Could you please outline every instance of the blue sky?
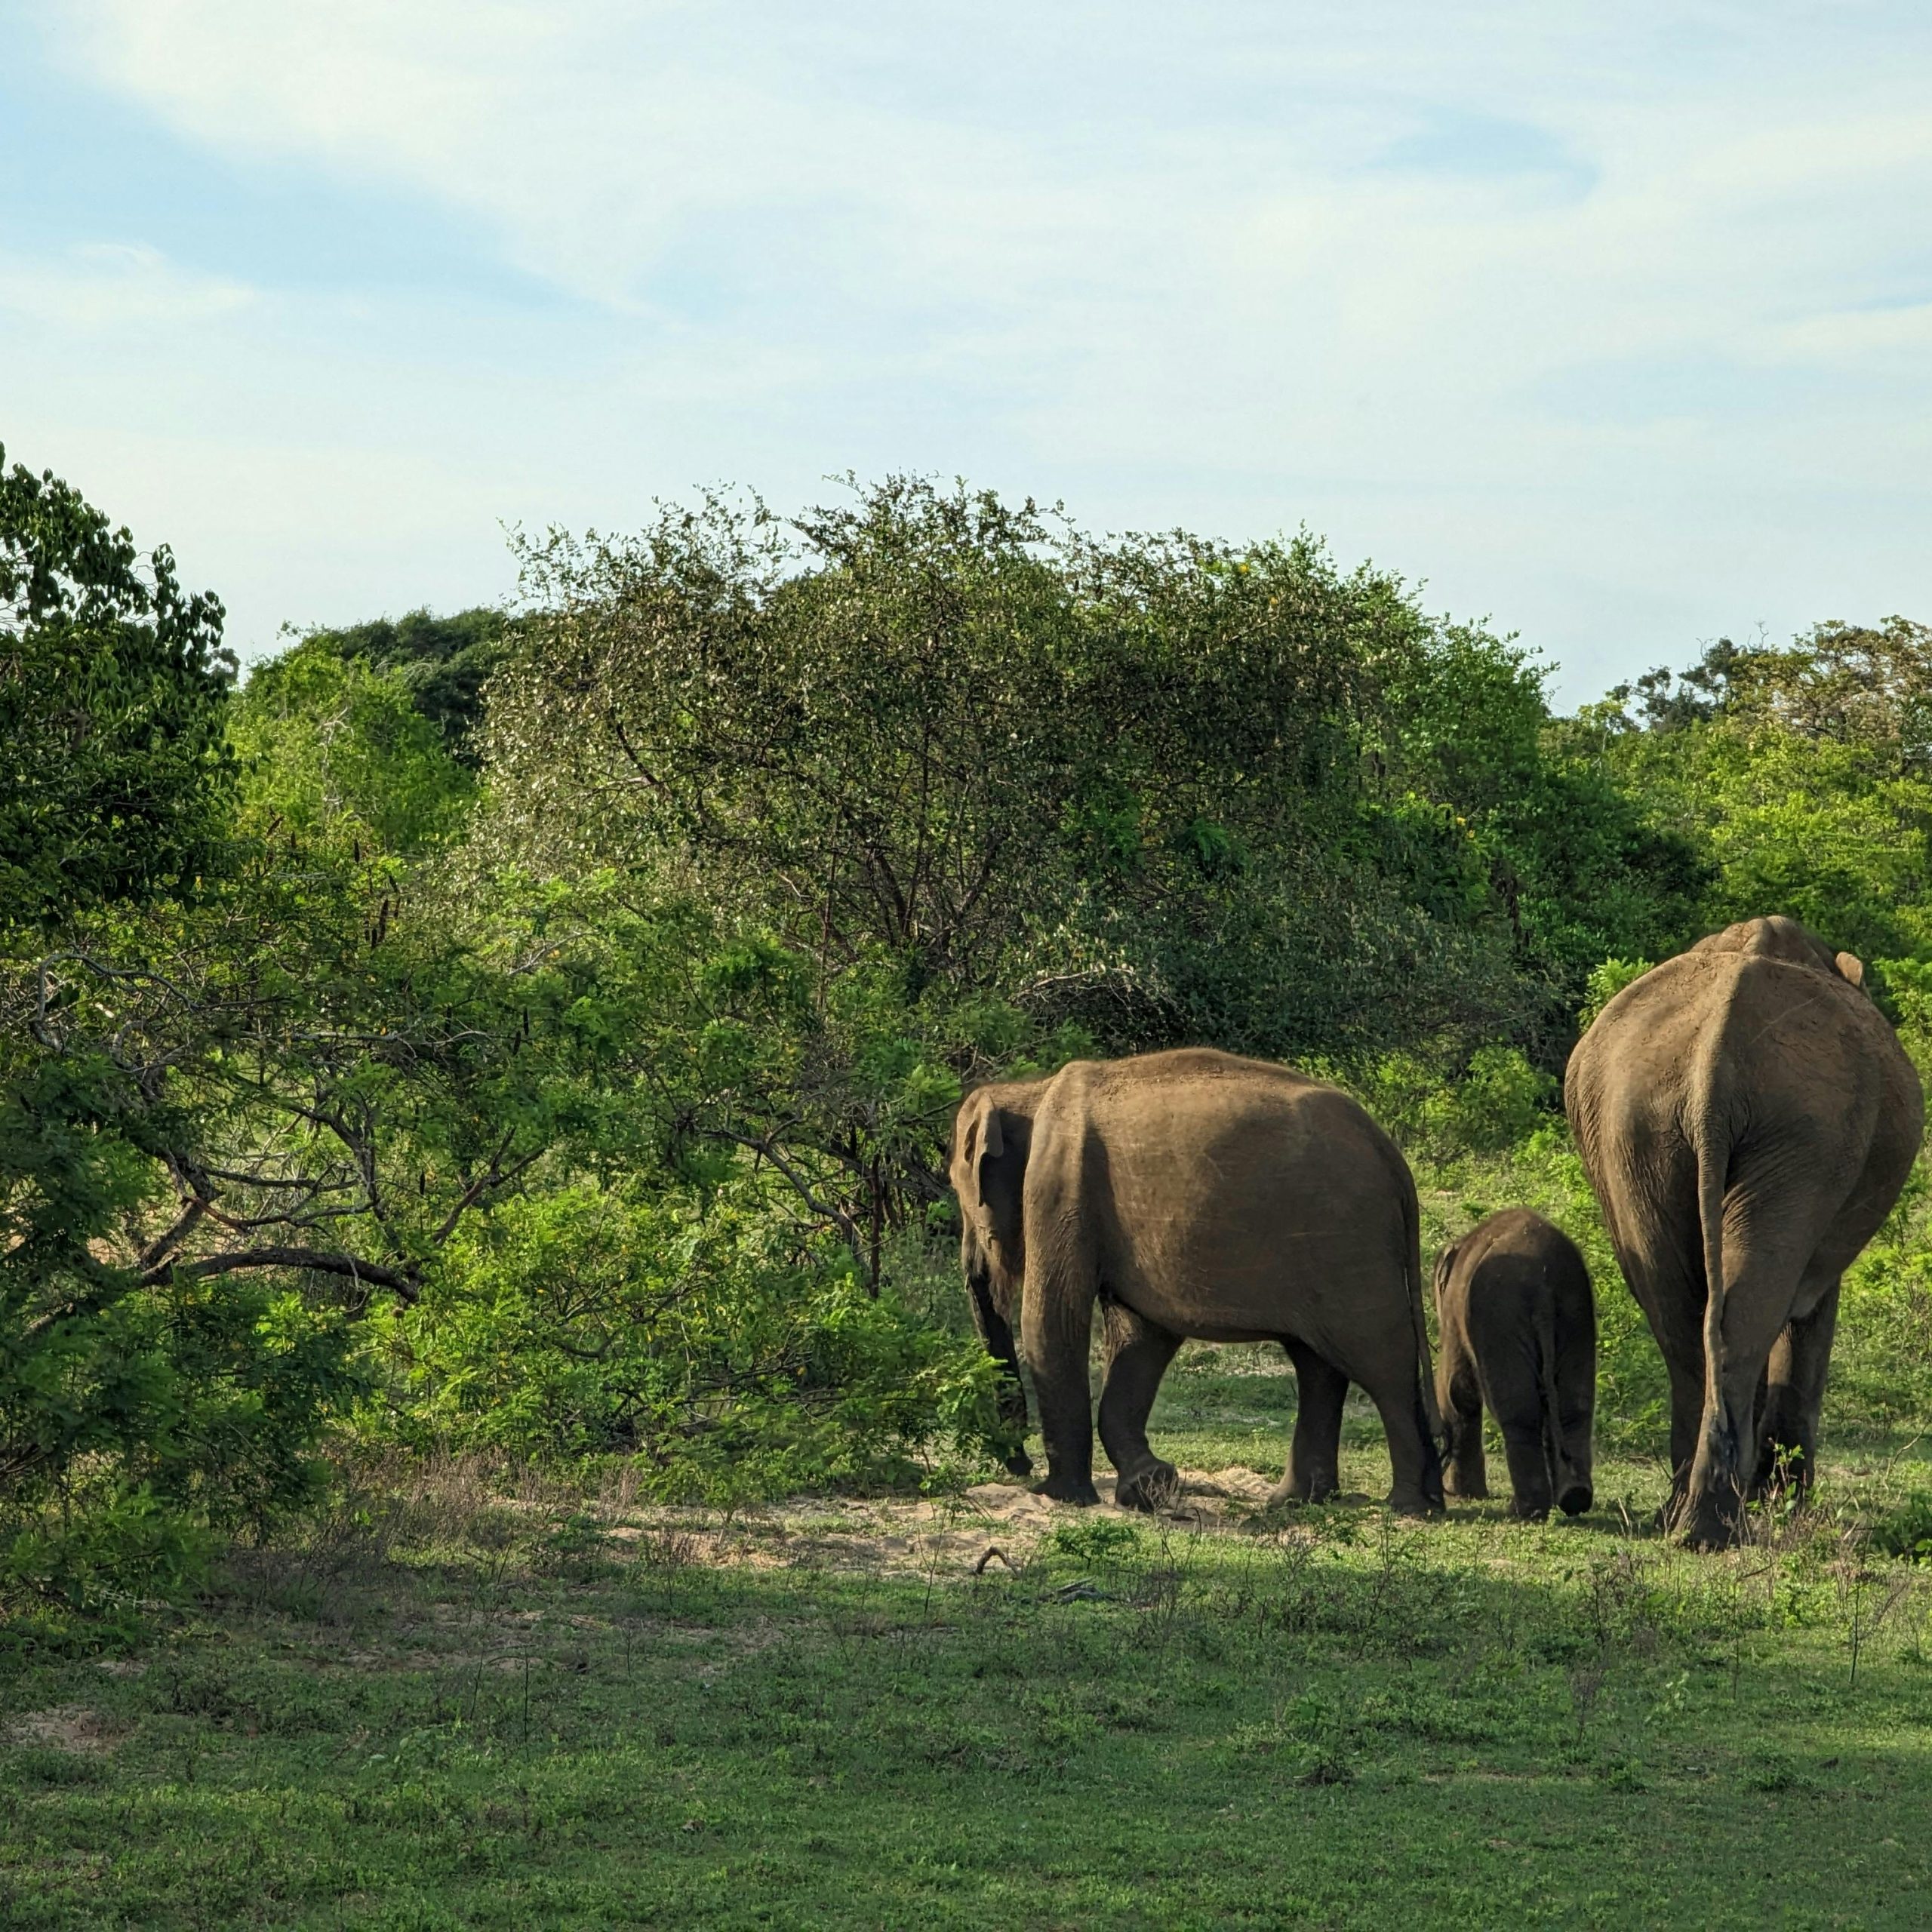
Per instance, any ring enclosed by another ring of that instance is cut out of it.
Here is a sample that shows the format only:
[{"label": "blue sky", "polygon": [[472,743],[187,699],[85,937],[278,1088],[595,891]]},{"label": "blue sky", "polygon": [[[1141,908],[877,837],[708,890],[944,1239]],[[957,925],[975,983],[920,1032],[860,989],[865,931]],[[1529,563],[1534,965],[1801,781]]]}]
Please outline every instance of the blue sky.
[{"label": "blue sky", "polygon": [[671,4],[645,0],[0,0],[0,423],[9,458],[56,469],[224,596],[244,655],[272,647],[278,627],[497,600],[514,591],[503,525],[638,526],[657,498],[737,481],[782,506],[825,499],[831,474],[918,469],[1064,502],[1091,527],[1189,526],[1236,539],[1309,525],[1348,563],[1365,556],[1426,583],[1429,605],[1512,630],[1559,666],[1553,688],[1569,702],[1718,635],[1932,609],[1932,10],[1907,4],[1301,4],[1300,0]]}]

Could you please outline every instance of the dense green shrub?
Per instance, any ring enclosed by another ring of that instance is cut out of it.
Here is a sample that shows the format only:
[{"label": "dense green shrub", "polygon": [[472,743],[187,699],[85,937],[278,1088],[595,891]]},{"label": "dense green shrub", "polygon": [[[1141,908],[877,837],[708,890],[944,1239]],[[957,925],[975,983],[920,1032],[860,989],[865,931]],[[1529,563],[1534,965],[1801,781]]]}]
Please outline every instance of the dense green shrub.
[{"label": "dense green shrub", "polygon": [[1401,1142],[1413,1158],[1500,1152],[1530,1138],[1546,1121],[1559,1089],[1556,1079],[1531,1064],[1520,1048],[1498,1044],[1478,1048],[1458,1075],[1445,1076],[1440,1059],[1411,1052],[1384,1055],[1358,1072],[1325,1068],[1355,1092],[1378,1121]]},{"label": "dense green shrub", "polygon": [[376,1331],[388,1386],[367,1419],[373,1432],[449,1450],[493,1449],[525,1459],[614,1453],[635,1457],[653,1494],[719,1500],[903,1478],[928,1446],[980,1448],[997,1430],[989,1363],[977,1343],[864,1287],[851,1254],[822,1238],[803,1239],[757,1189],[742,1183],[704,1200],[679,1193],[640,1199],[582,1183],[506,1204],[470,1223],[416,1304],[386,1312]]},{"label": "dense green shrub", "polygon": [[150,1091],[96,1041],[50,1032],[8,1056],[0,1092],[0,1578],[84,1595],[116,1574],[125,1588],[152,1587],[186,1570],[208,1533],[262,1520],[306,1501],[317,1480],[315,1450],[325,1424],[358,1386],[344,1324],[327,1311],[309,1309],[268,1277],[226,1284],[174,1270],[125,1235],[158,1211],[168,1154],[192,1128],[162,1088]]}]

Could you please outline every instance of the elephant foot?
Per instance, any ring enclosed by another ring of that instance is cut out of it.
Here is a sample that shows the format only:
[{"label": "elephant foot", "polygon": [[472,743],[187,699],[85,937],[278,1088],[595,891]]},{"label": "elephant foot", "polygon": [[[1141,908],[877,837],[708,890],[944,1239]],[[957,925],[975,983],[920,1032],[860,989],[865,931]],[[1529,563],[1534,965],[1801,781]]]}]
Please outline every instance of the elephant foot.
[{"label": "elephant foot", "polygon": [[1031,1475],[1033,1467],[1031,1458],[1023,1450],[1017,1450],[1003,1459],[1003,1466],[1011,1474],[1016,1477],[1023,1478]]},{"label": "elephant foot", "polygon": [[1550,1512],[1550,1505],[1546,1502],[1540,1503],[1512,1500],[1511,1513],[1515,1519],[1523,1521],[1540,1522],[1547,1521]]},{"label": "elephant foot", "polygon": [[1392,1491],[1384,1506],[1393,1514],[1404,1517],[1420,1518],[1441,1515],[1446,1512],[1446,1505],[1441,1499],[1427,1497],[1419,1492]]},{"label": "elephant foot", "polygon": [[1182,1487],[1178,1471],[1173,1464],[1155,1459],[1128,1477],[1122,1477],[1117,1481],[1114,1499],[1118,1506],[1154,1513],[1173,1508],[1180,1500]]},{"label": "elephant foot", "polygon": [[1337,1473],[1332,1469],[1309,1475],[1291,1469],[1269,1494],[1266,1506],[1269,1508],[1312,1506],[1334,1500],[1338,1496],[1340,1487]]},{"label": "elephant foot", "polygon": [[1051,1500],[1078,1506],[1097,1506],[1101,1500],[1090,1478],[1072,1478],[1050,1473],[1047,1478],[1033,1485],[1032,1494]]},{"label": "elephant foot", "polygon": [[1574,1517],[1589,1511],[1593,1502],[1593,1489],[1589,1483],[1574,1483],[1563,1489],[1558,1499],[1558,1505],[1565,1515]]},{"label": "elephant foot", "polygon": [[1688,1549],[1712,1553],[1731,1548],[1739,1541],[1740,1527],[1734,1512],[1721,1509],[1712,1498],[1693,1498],[1679,1516],[1677,1526],[1680,1541]]},{"label": "elephant foot", "polygon": [[1489,1495],[1486,1479],[1469,1481],[1457,1478],[1452,1474],[1445,1478],[1444,1489],[1447,1497],[1457,1500],[1474,1501],[1487,1500]]},{"label": "elephant foot", "polygon": [[1285,1482],[1278,1485],[1269,1494],[1263,1506],[1269,1509],[1284,1508],[1300,1509],[1336,1501],[1339,1496],[1338,1485],[1331,1484],[1316,1492],[1305,1486],[1291,1486]]}]

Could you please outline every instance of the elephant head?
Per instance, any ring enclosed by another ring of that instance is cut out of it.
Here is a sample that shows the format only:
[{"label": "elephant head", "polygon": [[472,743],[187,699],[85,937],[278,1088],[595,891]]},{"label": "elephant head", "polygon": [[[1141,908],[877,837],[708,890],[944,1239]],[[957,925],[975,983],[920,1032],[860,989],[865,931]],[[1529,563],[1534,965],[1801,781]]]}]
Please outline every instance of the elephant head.
[{"label": "elephant head", "polygon": [[[1023,1285],[1026,1254],[1023,1197],[1035,1109],[1046,1081],[999,1083],[977,1088],[963,1103],[955,1122],[949,1171],[961,1211],[961,1264],[976,1327],[990,1354],[1002,1365],[1001,1417],[1017,1438],[1023,1438],[1027,1424],[1026,1398],[1013,1332]],[[1030,1472],[1030,1460],[1017,1447],[1006,1460],[1009,1470],[1022,1475]]]},{"label": "elephant head", "polygon": [[960,1203],[962,1225],[962,1263],[969,1281],[982,1276],[997,1311],[1009,1321],[1016,1313],[1024,1273],[1025,1241],[1022,1200],[1032,1128],[1032,1107],[1009,1104],[1014,1089],[1026,1089],[1027,1097],[1042,1083],[1028,1082],[983,1086],[968,1096],[955,1122],[949,1175]]}]

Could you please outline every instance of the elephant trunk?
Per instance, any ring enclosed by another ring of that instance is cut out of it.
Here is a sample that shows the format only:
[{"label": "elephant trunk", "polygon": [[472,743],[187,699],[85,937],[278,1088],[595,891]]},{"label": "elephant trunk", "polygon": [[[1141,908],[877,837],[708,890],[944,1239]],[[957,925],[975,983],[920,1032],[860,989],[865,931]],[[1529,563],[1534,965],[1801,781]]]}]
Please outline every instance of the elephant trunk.
[{"label": "elephant trunk", "polygon": [[1024,1477],[1033,1467],[1023,1446],[1029,1426],[1028,1404],[1013,1330],[996,1295],[989,1260],[968,1235],[964,1259],[965,1277],[975,1327],[987,1350],[1000,1367],[998,1398],[999,1420],[1008,1446],[1003,1464],[1011,1474]]}]

